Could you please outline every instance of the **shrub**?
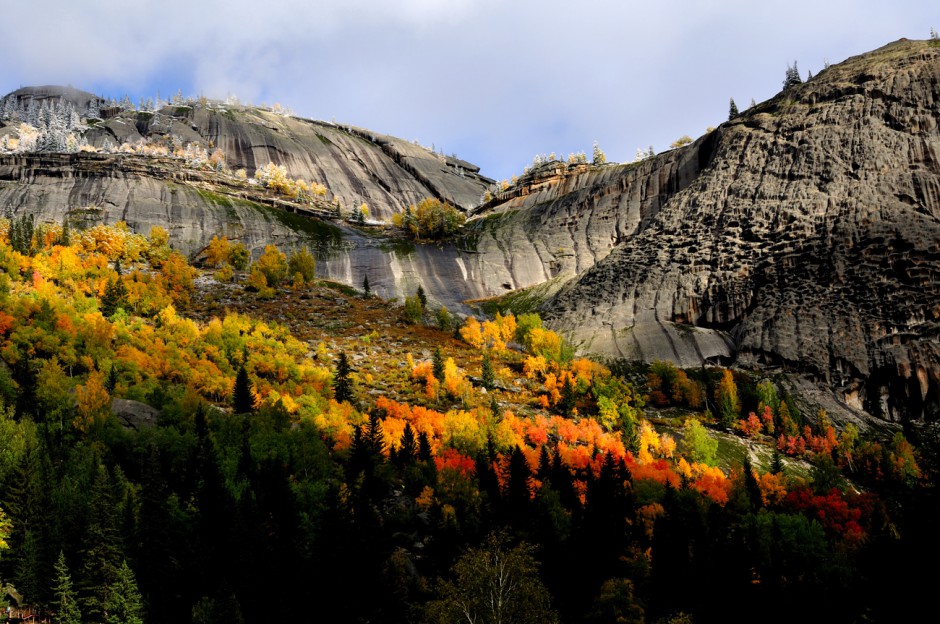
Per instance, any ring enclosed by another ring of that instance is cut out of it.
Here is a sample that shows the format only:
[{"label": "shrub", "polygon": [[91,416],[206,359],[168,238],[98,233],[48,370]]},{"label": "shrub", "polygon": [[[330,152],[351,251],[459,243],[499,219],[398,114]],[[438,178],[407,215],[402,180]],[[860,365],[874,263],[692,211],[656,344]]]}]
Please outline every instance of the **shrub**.
[{"label": "shrub", "polygon": [[403,317],[405,321],[411,324],[415,324],[421,321],[423,314],[423,307],[420,300],[417,295],[416,295],[406,297],[406,298],[403,310]]},{"label": "shrub", "polygon": [[302,248],[292,253],[288,261],[289,274],[294,275],[300,274],[303,283],[309,283],[313,281],[315,274],[315,260],[313,256],[306,247]]},{"label": "shrub", "polygon": [[288,266],[285,254],[277,249],[276,245],[267,245],[262,255],[252,266],[253,272],[255,267],[263,273],[269,286],[275,287],[285,280],[288,274]]},{"label": "shrub", "polygon": [[408,236],[418,239],[426,238],[439,239],[452,235],[459,230],[466,220],[465,215],[452,205],[434,198],[428,198],[423,200],[416,205],[412,205],[402,213],[398,213],[393,216],[393,224],[403,230]]}]

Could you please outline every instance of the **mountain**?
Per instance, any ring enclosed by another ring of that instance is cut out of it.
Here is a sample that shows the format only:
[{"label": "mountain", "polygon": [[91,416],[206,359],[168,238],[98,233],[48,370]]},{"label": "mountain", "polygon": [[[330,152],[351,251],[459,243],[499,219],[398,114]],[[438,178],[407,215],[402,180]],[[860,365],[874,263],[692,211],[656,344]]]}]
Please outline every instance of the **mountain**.
[{"label": "mountain", "polygon": [[[313,246],[318,256],[317,274],[358,287],[366,277],[379,296],[404,298],[421,285],[433,302],[467,313],[473,299],[492,298],[513,309],[537,309],[552,327],[562,330],[585,352],[628,359],[669,359],[687,367],[718,361],[804,378],[832,393],[823,403],[848,419],[870,415],[893,421],[940,418],[940,349],[938,345],[940,228],[940,49],[934,41],[900,41],[834,66],[748,110],[688,145],[627,165],[543,162],[511,185],[496,187],[472,165],[401,140],[361,129],[302,119],[254,107],[206,101],[181,102],[143,111],[62,90],[59,96],[83,117],[75,132],[98,153],[13,153],[0,155],[0,205],[50,221],[124,222],[144,233],[154,224],[169,228],[175,246],[195,256],[215,233],[243,241],[257,256],[266,244]],[[426,196],[450,201],[471,215],[461,237],[444,243],[421,244],[390,237],[386,229],[354,227],[334,215],[367,203],[372,220],[383,221]],[[249,175],[270,161],[284,166],[288,176],[324,185],[328,192],[314,202],[297,202],[231,174],[242,168]],[[224,153],[224,167],[182,165],[172,154],[189,144]],[[55,88],[23,89],[3,99],[24,108],[32,100],[56,98]],[[0,142],[16,133],[16,119],[4,113]],[[124,153],[100,153],[125,143]]]},{"label": "mountain", "polygon": [[[834,388],[848,405],[892,420],[940,418],[940,131],[940,49],[935,42],[900,41],[842,63],[748,111],[685,149],[685,158],[703,165],[697,175],[622,243],[541,306],[545,315],[591,350],[633,358],[668,357],[690,366],[721,350],[702,347],[718,337],[728,339],[728,353],[741,365],[768,366],[806,373]],[[676,156],[666,155],[660,167],[668,166]]]}]

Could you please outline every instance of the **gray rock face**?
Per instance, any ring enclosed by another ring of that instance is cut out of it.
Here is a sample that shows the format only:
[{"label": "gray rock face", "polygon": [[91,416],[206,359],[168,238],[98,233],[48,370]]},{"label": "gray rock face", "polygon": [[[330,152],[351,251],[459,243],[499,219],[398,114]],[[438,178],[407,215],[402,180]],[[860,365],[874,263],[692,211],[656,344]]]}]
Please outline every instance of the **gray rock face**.
[{"label": "gray rock face", "polygon": [[385,221],[408,206],[428,197],[440,198],[466,210],[477,205],[490,180],[479,175],[479,169],[462,161],[437,154],[407,141],[357,128],[307,120],[250,108],[186,107],[169,106],[156,113],[125,113],[109,120],[89,134],[92,143],[100,147],[108,137],[116,144],[132,143],[151,137],[176,136],[184,143],[195,142],[220,148],[225,153],[227,165],[233,170],[244,168],[249,176],[269,162],[285,166],[290,177],[323,184],[329,189],[328,199],[339,201],[346,211],[366,202],[373,218]]},{"label": "gray rock face", "polygon": [[137,430],[148,428],[155,426],[160,413],[159,410],[144,403],[125,399],[113,398],[111,408],[112,413],[124,427]]},{"label": "gray rock face", "polygon": [[224,235],[241,241],[258,254],[267,243],[275,243],[286,248],[301,244],[310,244],[316,248],[338,244],[341,235],[338,227],[320,222],[302,222],[303,228],[297,226],[293,217],[282,210],[208,190],[204,185],[213,177],[208,173],[181,170],[174,160],[98,154],[21,154],[0,156],[0,207],[14,212],[27,211],[35,215],[38,222],[61,223],[67,215],[73,223],[113,223],[124,221],[135,231],[146,235],[155,224],[167,228],[173,245],[188,255],[203,248],[214,235]]},{"label": "gray rock face", "polygon": [[647,359],[663,355],[687,365],[709,356],[738,356],[742,363],[779,366],[811,374],[841,392],[847,403],[890,419],[940,417],[940,140],[940,48],[925,42],[902,41],[827,69],[809,82],[785,93],[715,130],[714,149],[704,147],[708,137],[685,149],[690,152],[710,151],[710,163],[693,183],[672,198],[641,231],[560,291],[543,309],[554,325],[571,333],[589,351]]}]

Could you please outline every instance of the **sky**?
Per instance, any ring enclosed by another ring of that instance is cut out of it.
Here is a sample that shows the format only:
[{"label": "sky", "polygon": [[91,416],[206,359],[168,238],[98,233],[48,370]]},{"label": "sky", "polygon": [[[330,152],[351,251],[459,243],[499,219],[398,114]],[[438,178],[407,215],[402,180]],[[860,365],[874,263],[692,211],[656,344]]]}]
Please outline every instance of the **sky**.
[{"label": "sky", "polygon": [[727,119],[731,97],[742,110],[779,92],[788,65],[797,62],[802,75],[902,38],[927,39],[933,26],[940,29],[940,7],[935,0],[792,0],[784,4],[737,0],[397,0],[170,0],[125,3],[95,0],[0,0],[0,95],[26,85],[67,84],[105,96],[138,98],[178,93],[223,99],[233,94],[246,103],[288,106],[299,116],[354,125],[411,140],[477,164],[488,177],[502,179],[521,172],[536,154],[586,152],[589,157],[595,140],[611,161],[633,161],[637,148],[663,150],[683,134],[694,138]]}]

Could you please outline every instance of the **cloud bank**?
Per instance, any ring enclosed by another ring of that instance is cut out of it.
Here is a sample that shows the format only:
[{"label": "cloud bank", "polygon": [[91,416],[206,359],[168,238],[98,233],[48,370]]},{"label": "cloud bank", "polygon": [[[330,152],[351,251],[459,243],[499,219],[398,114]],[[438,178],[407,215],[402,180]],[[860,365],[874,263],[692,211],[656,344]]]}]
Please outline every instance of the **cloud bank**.
[{"label": "cloud bank", "polygon": [[826,3],[796,0],[781,8],[741,0],[644,2],[599,0],[575,3],[556,0],[403,0],[394,3],[365,0],[185,0],[139,3],[57,0],[35,0],[5,5],[0,23],[0,91],[5,93],[26,84],[69,84],[105,95],[139,97],[182,92],[223,98],[232,93],[249,102],[287,105],[299,115],[354,124],[437,147],[482,165],[484,173],[499,179],[520,171],[536,153],[587,151],[596,139],[612,160],[631,160],[637,147],[663,149],[680,135],[697,136],[725,119],[732,96],[742,109],[779,91],[787,64],[796,60],[804,74],[903,37],[927,38],[936,7],[925,1],[884,2],[836,0]]}]

